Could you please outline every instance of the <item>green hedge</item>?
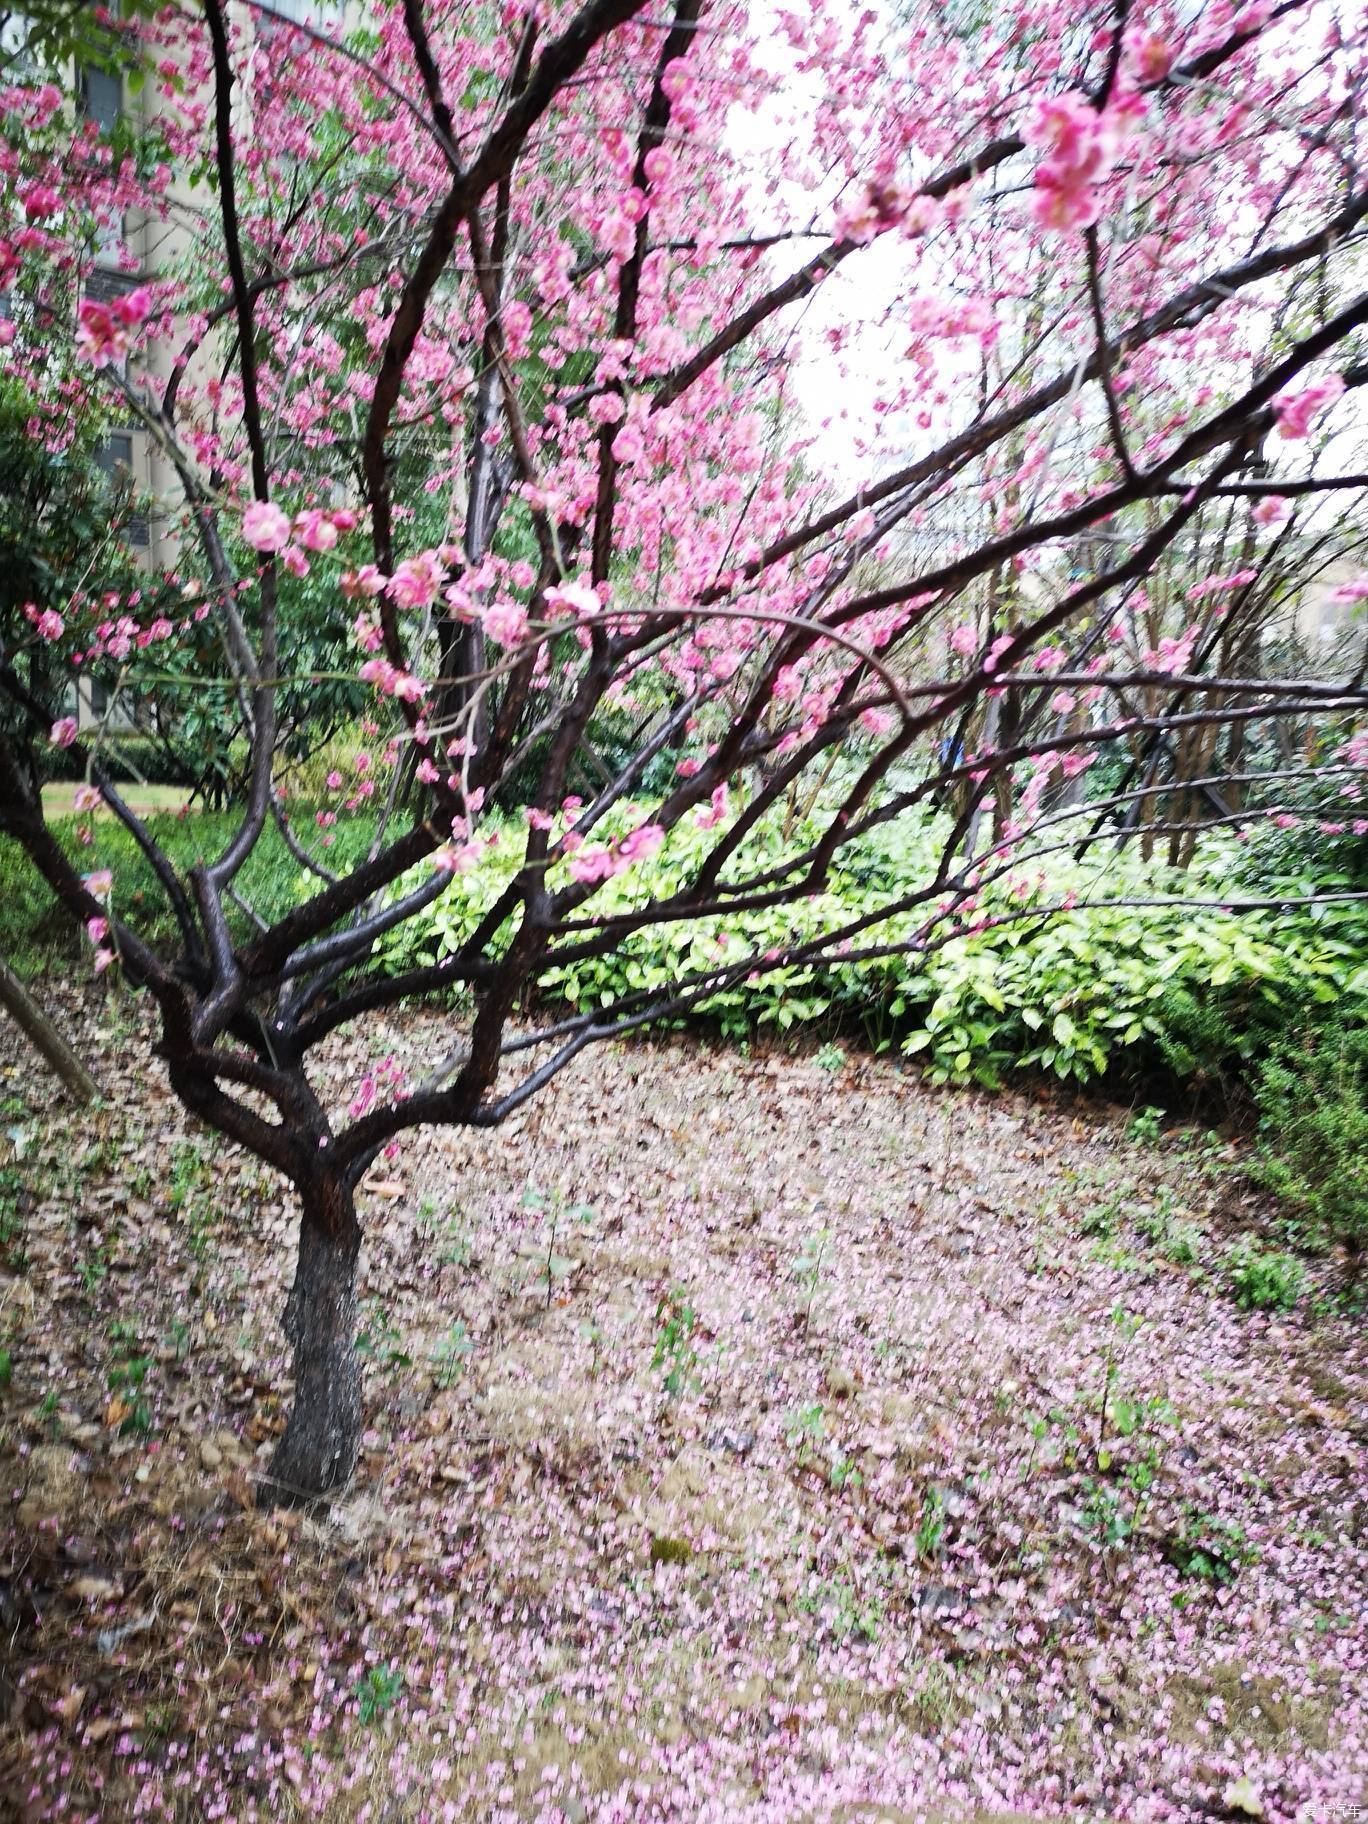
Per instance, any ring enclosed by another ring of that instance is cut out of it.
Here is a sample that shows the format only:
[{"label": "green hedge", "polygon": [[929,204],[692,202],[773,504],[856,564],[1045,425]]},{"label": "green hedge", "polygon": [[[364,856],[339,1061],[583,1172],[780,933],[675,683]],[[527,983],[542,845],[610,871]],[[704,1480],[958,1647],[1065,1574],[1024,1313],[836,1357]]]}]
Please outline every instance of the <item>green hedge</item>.
[{"label": "green hedge", "polygon": [[[1356,1020],[1368,1016],[1368,907],[1331,902],[1267,911],[1207,909],[1190,902],[1235,890],[1242,897],[1305,897],[1350,886],[1347,876],[1301,874],[1232,889],[1233,849],[1212,841],[1198,866],[1180,875],[1126,853],[1088,864],[1050,863],[1043,886],[1020,901],[1005,882],[987,892],[978,915],[1002,921],[934,948],[858,963],[831,961],[763,970],[708,996],[696,1010],[732,1037],[758,1030],[832,1030],[858,1023],[876,1046],[920,1057],[935,1082],[974,1080],[995,1087],[1007,1069],[1041,1070],[1084,1083],[1115,1069],[1163,1069],[1182,1079],[1249,1066],[1302,1008],[1341,1004]],[[605,957],[547,968],[539,980],[543,991],[575,1006],[604,1006],[643,990],[665,990],[707,967],[803,942],[880,908],[931,875],[937,830],[929,825],[885,833],[846,856],[823,892],[771,910],[643,928]],[[383,954],[393,970],[436,960],[459,946],[510,875],[522,841],[517,827],[433,907],[390,937]],[[689,879],[713,839],[683,825],[652,862],[606,882],[586,910],[612,916]],[[886,920],[861,938],[865,944],[906,942],[925,913]],[[746,845],[747,865],[759,868],[781,851],[772,829]],[[1031,912],[1070,894],[1080,901],[1071,911]],[[1177,905],[1128,908],[1120,900],[1167,898]]]},{"label": "green hedge", "polygon": [[[1194,902],[1221,894],[1296,899],[1355,888],[1354,876],[1311,867],[1261,877],[1230,844],[1208,842],[1195,868],[1179,876],[1128,853],[1085,865],[1057,861],[1023,902],[1005,882],[988,891],[979,915],[1003,921],[922,952],[747,972],[692,1010],[728,1036],[806,1031],[817,1038],[857,1030],[878,1048],[917,1058],[935,1081],[998,1085],[1009,1070],[1042,1071],[1076,1082],[1162,1072],[1181,1083],[1245,1083],[1262,1121],[1257,1173],[1307,1235],[1339,1235],[1358,1245],[1368,1232],[1368,908],[1332,899],[1269,910],[1212,909]],[[938,832],[933,824],[884,832],[845,855],[823,892],[775,909],[642,928],[604,957],[546,968],[538,991],[572,1007],[609,1006],[628,994],[676,988],[691,974],[808,940],[881,907],[930,876]],[[381,962],[394,973],[451,953],[471,931],[518,864],[524,831],[519,818],[497,826],[501,840],[435,904],[384,940]],[[14,843],[0,839],[0,951],[23,969],[75,953],[79,940]],[[56,826],[81,869],[112,868],[115,905],[156,938],[175,938],[168,907],[151,870],[124,829],[101,818],[90,848],[78,843],[74,822]],[[687,882],[714,839],[686,823],[653,860],[609,881],[587,905],[585,915],[622,913]],[[270,828],[240,876],[240,887],[266,917],[280,915],[305,891],[294,859]],[[229,815],[150,818],[155,834],[182,869],[222,848],[237,821]],[[329,856],[342,867],[365,852],[369,824],[339,821]],[[771,827],[746,845],[747,872],[776,859],[785,846]],[[917,915],[883,920],[863,941],[899,943],[915,931]],[[1179,904],[1127,907],[1120,900],[1172,896]],[[1071,893],[1080,901],[1066,912],[1043,908]],[[614,823],[619,833],[638,816],[626,806]]]},{"label": "green hedge", "polygon": [[[138,782],[162,785],[182,785],[187,783],[185,771],[158,741],[145,735],[116,733],[105,741],[101,748],[100,759],[114,783]],[[85,768],[72,751],[47,744],[41,749],[39,763],[43,782],[78,782],[85,777]]]}]

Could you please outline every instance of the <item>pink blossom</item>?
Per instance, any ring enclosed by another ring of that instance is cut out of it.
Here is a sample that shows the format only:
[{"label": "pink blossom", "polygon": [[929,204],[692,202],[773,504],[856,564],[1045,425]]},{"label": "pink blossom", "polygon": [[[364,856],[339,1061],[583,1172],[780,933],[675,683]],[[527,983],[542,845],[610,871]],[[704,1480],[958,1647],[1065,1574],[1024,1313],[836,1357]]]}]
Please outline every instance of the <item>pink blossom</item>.
[{"label": "pink blossom", "polygon": [[726,784],[721,784],[714,789],[709,807],[698,812],[694,820],[697,827],[703,829],[715,827],[727,814],[728,804],[728,793]]},{"label": "pink blossom", "polygon": [[131,329],[140,325],[150,313],[152,308],[152,299],[150,291],[146,286],[139,286],[113,301],[110,308],[115,321],[125,328]]},{"label": "pink blossom", "polygon": [[1284,392],[1274,397],[1273,404],[1278,430],[1285,440],[1300,440],[1308,435],[1311,420],[1317,413],[1340,397],[1346,391],[1343,377],[1336,373],[1311,386],[1295,392]]},{"label": "pink blossom", "polygon": [[94,300],[87,299],[82,301],[78,311],[77,349],[98,369],[126,356],[129,344],[126,328],[120,324],[108,307]]},{"label": "pink blossom", "polygon": [[269,501],[253,500],[244,511],[242,522],[242,535],[246,543],[258,552],[274,554],[281,551],[289,542],[291,527],[289,518],[278,506]]},{"label": "pink blossom", "polygon": [[568,868],[572,878],[582,884],[593,884],[608,878],[615,871],[613,854],[604,844],[584,844],[576,849],[569,859]]},{"label": "pink blossom", "polygon": [[483,627],[486,634],[498,644],[507,647],[515,646],[527,637],[530,624],[527,609],[523,604],[507,599],[500,599],[491,604],[483,618]]},{"label": "pink blossom", "polygon": [[146,287],[139,287],[108,305],[90,298],[84,299],[79,306],[77,344],[79,350],[98,368],[124,357],[129,347],[128,331],[140,325],[151,311],[151,295]]},{"label": "pink blossom", "polygon": [[383,592],[389,579],[384,576],[374,564],[366,564],[357,569],[344,571],[339,581],[343,595],[349,599],[373,599]]},{"label": "pink blossom", "polygon": [[666,832],[662,825],[647,822],[641,825],[620,840],[618,846],[618,854],[624,864],[649,860],[658,852],[666,837]]},{"label": "pink blossom", "polygon": [[24,611],[32,621],[39,636],[45,641],[52,642],[60,638],[65,630],[62,616],[50,607],[39,611],[30,603]]},{"label": "pink blossom", "polygon": [[834,238],[865,245],[881,234],[903,222],[914,200],[915,193],[900,183],[875,180],[863,191],[842,204],[837,210],[834,223]]},{"label": "pink blossom", "polygon": [[26,219],[31,222],[43,221],[58,213],[61,207],[61,197],[56,189],[47,185],[35,184],[20,193]]},{"label": "pink blossom", "polygon": [[1127,72],[1138,85],[1148,87],[1163,81],[1172,66],[1173,52],[1167,40],[1158,32],[1134,25],[1123,34],[1124,63]]},{"label": "pink blossom", "polygon": [[949,637],[949,646],[955,653],[968,657],[975,653],[979,644],[977,632],[971,624],[963,623],[954,628]]},{"label": "pink blossom", "polygon": [[107,936],[109,927],[107,918],[100,916],[95,916],[88,919],[85,926],[87,935],[93,946],[99,946]]},{"label": "pink blossom", "polygon": [[68,748],[76,741],[79,731],[78,720],[72,716],[66,716],[54,722],[50,731],[50,739],[53,744],[61,748]]},{"label": "pink blossom", "polygon": [[112,872],[108,869],[99,869],[84,877],[83,883],[88,893],[98,899],[105,899],[112,890]]},{"label": "pink blossom", "polygon": [[1273,526],[1283,523],[1291,511],[1290,503],[1286,498],[1278,495],[1269,495],[1259,501],[1253,510],[1252,516],[1255,522],[1263,526]]},{"label": "pink blossom", "polygon": [[589,584],[581,581],[573,581],[549,587],[545,593],[546,605],[553,611],[560,610],[575,617],[597,614],[602,605],[596,592]]},{"label": "pink blossom", "polygon": [[323,552],[333,549],[338,542],[338,529],[333,516],[315,508],[303,510],[296,518],[294,532],[299,544],[308,550]]},{"label": "pink blossom", "polygon": [[476,841],[467,841],[460,844],[446,844],[435,851],[432,857],[433,864],[439,869],[455,874],[465,874],[479,859],[481,845]]},{"label": "pink blossom", "polygon": [[386,591],[401,608],[410,609],[428,607],[437,600],[444,568],[438,553],[429,550],[401,563],[389,580]]},{"label": "pink blossom", "polygon": [[1028,144],[1040,147],[1046,154],[1036,171],[1032,211],[1037,224],[1058,232],[1091,226],[1101,214],[1101,201],[1095,187],[1112,173],[1123,143],[1144,113],[1144,104],[1137,94],[1120,94],[1100,113],[1083,94],[1072,93],[1048,97],[1038,102],[1022,136]]},{"label": "pink blossom", "polygon": [[991,673],[997,669],[998,663],[1003,654],[1014,644],[1014,636],[1006,633],[997,637],[992,644],[984,661],[984,671]]},{"label": "pink blossom", "polygon": [[511,359],[520,359],[527,353],[533,319],[531,310],[527,304],[520,300],[513,300],[503,307],[501,318],[505,350]]}]

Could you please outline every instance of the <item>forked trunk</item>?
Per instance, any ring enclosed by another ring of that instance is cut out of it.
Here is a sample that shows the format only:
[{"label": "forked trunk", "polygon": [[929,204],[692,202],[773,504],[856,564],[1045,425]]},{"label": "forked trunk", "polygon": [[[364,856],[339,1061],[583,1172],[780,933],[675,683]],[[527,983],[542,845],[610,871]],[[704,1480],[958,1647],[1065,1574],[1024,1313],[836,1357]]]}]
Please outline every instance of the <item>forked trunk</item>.
[{"label": "forked trunk", "polygon": [[349,1480],[358,1455],[362,1423],[360,1363],[356,1351],[356,1277],[361,1235],[350,1190],[335,1178],[324,1177],[303,1187],[297,1268],[283,1317],[283,1328],[294,1349],[295,1390],[292,1411],[259,1493],[263,1505],[299,1505],[323,1500]]}]

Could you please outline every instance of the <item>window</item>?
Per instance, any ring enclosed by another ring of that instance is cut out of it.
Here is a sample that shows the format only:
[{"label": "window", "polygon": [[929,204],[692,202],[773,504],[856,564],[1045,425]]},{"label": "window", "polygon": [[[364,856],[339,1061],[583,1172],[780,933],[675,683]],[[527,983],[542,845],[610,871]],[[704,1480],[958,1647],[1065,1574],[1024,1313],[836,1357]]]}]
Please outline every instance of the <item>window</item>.
[{"label": "window", "polygon": [[[105,478],[111,493],[122,495],[132,493],[135,487],[133,472],[133,439],[130,433],[112,433],[94,451],[94,463]],[[146,514],[132,514],[126,521],[125,529],[131,543],[145,548],[149,542],[149,529]]]},{"label": "window", "polygon": [[110,134],[119,122],[122,112],[122,79],[119,74],[95,69],[85,69],[79,73],[77,86],[78,106],[84,115],[95,122],[102,133]]}]

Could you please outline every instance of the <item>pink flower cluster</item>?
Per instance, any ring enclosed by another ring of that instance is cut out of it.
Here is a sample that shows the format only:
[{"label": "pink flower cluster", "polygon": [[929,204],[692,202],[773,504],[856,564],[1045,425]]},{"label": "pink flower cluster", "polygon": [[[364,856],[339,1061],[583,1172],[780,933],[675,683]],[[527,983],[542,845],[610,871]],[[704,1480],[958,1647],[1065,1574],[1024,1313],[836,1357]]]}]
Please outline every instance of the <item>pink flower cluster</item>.
[{"label": "pink flower cluster", "polygon": [[386,1056],[376,1065],[362,1076],[348,1106],[352,1118],[360,1119],[373,1107],[378,1095],[392,1090],[396,1099],[402,1099],[405,1071],[393,1054]]},{"label": "pink flower cluster", "polygon": [[34,625],[40,638],[49,643],[60,639],[64,631],[64,622],[60,614],[51,608],[39,609],[34,603],[25,603],[24,608],[25,617]]},{"label": "pink flower cluster", "polygon": [[562,845],[568,854],[568,869],[573,879],[582,884],[595,884],[623,872],[636,863],[648,860],[656,854],[665,841],[666,831],[660,824],[645,822],[611,845],[599,843],[585,844],[575,831],[568,833]]},{"label": "pink flower cluster", "polygon": [[139,287],[107,304],[91,298],[82,301],[78,311],[77,348],[96,367],[103,367],[126,356],[130,343],[130,332],[142,324],[152,310],[152,297],[147,287]]},{"label": "pink flower cluster", "polygon": [[1122,149],[1143,116],[1146,104],[1135,92],[1120,93],[1100,112],[1085,96],[1072,92],[1040,100],[1023,135],[1027,143],[1040,148],[1045,154],[1035,173],[1032,213],[1037,225],[1057,232],[1089,228],[1099,219],[1102,207],[1098,186],[1112,173]]},{"label": "pink flower cluster", "polygon": [[1345,392],[1345,382],[1337,372],[1320,382],[1299,391],[1286,391],[1274,397],[1273,406],[1278,431],[1285,440],[1294,441],[1304,439],[1309,433],[1311,421],[1320,411],[1340,397]]},{"label": "pink flower cluster", "polygon": [[414,703],[421,702],[426,694],[426,688],[421,680],[395,666],[387,659],[378,656],[365,662],[360,669],[359,675],[362,681],[371,685],[383,694],[395,697],[399,701]]},{"label": "pink flower cluster", "polygon": [[335,548],[340,534],[354,529],[358,522],[356,513],[350,509],[325,510],[311,507],[302,511],[292,521],[282,508],[270,501],[254,500],[244,509],[241,531],[246,543],[261,554],[281,555],[289,568],[301,576],[308,574],[308,563],[302,551],[326,552]]}]

